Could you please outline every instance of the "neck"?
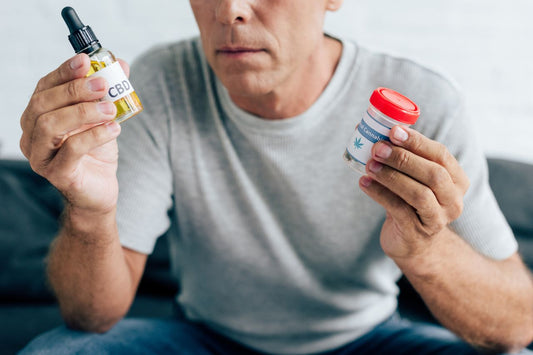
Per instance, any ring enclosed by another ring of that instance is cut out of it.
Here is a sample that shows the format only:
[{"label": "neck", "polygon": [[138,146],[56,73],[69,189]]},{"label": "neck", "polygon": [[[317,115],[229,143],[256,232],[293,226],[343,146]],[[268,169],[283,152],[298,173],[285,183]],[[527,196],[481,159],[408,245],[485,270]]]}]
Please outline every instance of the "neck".
[{"label": "neck", "polygon": [[342,44],[337,40],[325,35],[318,47],[306,61],[292,72],[290,76],[279,86],[265,95],[257,96],[246,96],[230,95],[234,103],[242,109],[260,117],[273,120],[293,117],[301,114],[311,107],[325,89],[334,74],[342,52]]}]

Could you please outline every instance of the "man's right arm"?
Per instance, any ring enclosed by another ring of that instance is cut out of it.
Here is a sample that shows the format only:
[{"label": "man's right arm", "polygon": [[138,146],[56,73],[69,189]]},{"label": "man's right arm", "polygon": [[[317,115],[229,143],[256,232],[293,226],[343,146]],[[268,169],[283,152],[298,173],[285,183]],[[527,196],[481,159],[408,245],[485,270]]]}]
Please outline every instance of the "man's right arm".
[{"label": "man's right arm", "polygon": [[104,214],[88,214],[84,211],[77,211],[73,206],[68,206],[65,211],[62,231],[53,243],[48,258],[48,275],[49,281],[59,301],[62,315],[67,325],[72,328],[94,332],[106,332],[127,313],[133,300],[146,263],[147,256],[121,246],[117,231],[114,210]]},{"label": "man's right arm", "polygon": [[[107,93],[107,84],[103,78],[85,77],[91,65],[87,55],[81,54],[74,57],[40,80],[21,119],[22,135],[20,143],[22,152],[28,159],[33,170],[50,181],[65,197],[66,205],[61,232],[52,245],[48,259],[48,272],[50,283],[57,296],[61,311],[68,325],[79,329],[98,332],[106,331],[126,314],[133,299],[146,262],[146,256],[121,247],[115,217],[118,192],[118,182],[116,177],[118,150],[116,139],[120,133],[120,127],[114,120],[116,109],[112,102],[98,102]],[[126,72],[129,67],[122,63]]]}]

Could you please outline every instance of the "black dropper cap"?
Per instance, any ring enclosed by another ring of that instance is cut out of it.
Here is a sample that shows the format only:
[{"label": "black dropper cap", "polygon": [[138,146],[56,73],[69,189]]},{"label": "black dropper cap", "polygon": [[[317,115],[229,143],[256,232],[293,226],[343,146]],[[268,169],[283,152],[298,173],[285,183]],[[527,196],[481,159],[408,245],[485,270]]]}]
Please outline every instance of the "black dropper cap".
[{"label": "black dropper cap", "polygon": [[68,38],[76,53],[85,53],[89,54],[101,48],[101,45],[90,27],[83,24],[79,18],[75,10],[71,7],[64,7],[61,14],[70,31]]}]

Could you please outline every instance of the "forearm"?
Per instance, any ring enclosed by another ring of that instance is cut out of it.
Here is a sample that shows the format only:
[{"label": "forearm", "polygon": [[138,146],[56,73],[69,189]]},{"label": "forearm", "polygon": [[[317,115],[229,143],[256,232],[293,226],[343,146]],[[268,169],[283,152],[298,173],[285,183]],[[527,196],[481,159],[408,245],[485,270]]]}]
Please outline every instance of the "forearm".
[{"label": "forearm", "polygon": [[429,251],[423,255],[409,260],[396,260],[399,266],[426,303],[434,315],[442,324],[473,344],[483,347],[503,351],[511,351],[527,345],[533,335],[533,287],[529,274],[517,256],[503,261],[492,260],[479,254],[453,232],[446,228],[442,231],[442,235],[434,236],[437,241]]},{"label": "forearm", "polygon": [[67,207],[65,214],[63,228],[53,244],[48,259],[48,274],[50,283],[58,299],[62,314],[69,326],[85,330],[100,332],[105,331],[125,315],[131,304],[137,284],[132,278],[124,253],[119,241],[115,218],[115,210],[108,213],[90,215]]}]

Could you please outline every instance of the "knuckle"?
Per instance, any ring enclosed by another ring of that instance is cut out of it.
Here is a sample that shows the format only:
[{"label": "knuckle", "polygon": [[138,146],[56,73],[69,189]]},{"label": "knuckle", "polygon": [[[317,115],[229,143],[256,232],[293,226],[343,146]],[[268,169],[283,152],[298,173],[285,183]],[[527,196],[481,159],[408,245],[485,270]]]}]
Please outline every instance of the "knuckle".
[{"label": "knuckle", "polygon": [[451,207],[451,211],[450,216],[451,220],[454,220],[460,217],[464,209],[464,203],[463,199],[458,197],[452,203]]},{"label": "knuckle", "polygon": [[434,204],[435,198],[433,193],[430,189],[426,188],[420,188],[414,191],[414,198],[417,204],[426,210],[430,210],[430,209],[434,208]]},{"label": "knuckle", "polygon": [[30,158],[30,149],[29,147],[27,135],[23,133],[19,142],[19,146],[21,151],[24,156],[28,159]]},{"label": "knuckle", "polygon": [[428,171],[428,182],[430,186],[440,186],[443,184],[447,183],[449,180],[449,175],[447,171],[443,166],[439,165],[436,165],[431,167]]},{"label": "knuckle", "polygon": [[441,214],[434,212],[434,213],[426,215],[426,218],[423,218],[428,222],[421,222],[421,228],[423,233],[429,236],[432,236],[438,233],[445,228],[448,224],[445,217]]},{"label": "knuckle", "polygon": [[35,92],[38,92],[43,90],[47,87],[45,87],[46,83],[45,77],[41,77],[43,78],[40,78],[36,85]]},{"label": "knuckle", "polygon": [[25,110],[20,119],[19,123],[23,133],[25,132],[25,131],[29,126],[30,120],[28,112],[29,108],[29,105]]},{"label": "knuckle", "polygon": [[30,156],[29,162],[31,169],[38,174],[42,176],[45,176],[44,165],[42,161],[37,161],[35,158],[31,157]]},{"label": "knuckle", "polygon": [[38,92],[33,95],[28,106],[29,111],[38,113],[44,111],[46,104],[46,99],[42,92]]},{"label": "knuckle", "polygon": [[89,130],[89,131],[91,138],[92,141],[96,141],[97,142],[101,140],[102,136],[102,134],[99,129],[97,129],[98,127],[94,128]]},{"label": "knuckle", "polygon": [[446,165],[451,162],[449,161],[453,158],[446,146],[441,143],[438,143],[437,150],[437,162],[441,165]]},{"label": "knuckle", "polygon": [[37,134],[42,134],[46,136],[55,135],[54,128],[55,115],[53,112],[49,112],[40,116],[36,121],[35,126],[36,124],[35,130],[39,133]]},{"label": "knuckle", "polygon": [[76,99],[79,97],[80,91],[79,86],[78,86],[76,81],[71,81],[67,83],[66,86],[67,95],[72,98]]},{"label": "knuckle", "polygon": [[397,168],[400,170],[402,170],[408,167],[410,163],[411,157],[410,159],[410,155],[407,151],[403,150],[401,150],[397,153],[396,160],[397,164]]},{"label": "knuckle", "polygon": [[410,140],[409,138],[410,148],[413,149],[415,151],[419,151],[424,149],[423,145],[424,143],[421,136],[418,134],[410,134]]},{"label": "knuckle", "polygon": [[92,129],[90,131],[92,138],[95,142],[99,142],[100,143],[106,140],[107,138],[106,129],[104,129],[104,127],[100,125],[100,126],[95,127]]},{"label": "knuckle", "polygon": [[72,69],[71,69],[68,61],[64,63],[57,68],[57,76],[59,79],[59,81],[65,81],[69,80]]},{"label": "knuckle", "polygon": [[435,220],[432,229],[435,234],[439,232],[444,229],[448,225],[448,221],[447,220],[444,216],[440,215],[435,218]]},{"label": "knuckle", "polygon": [[86,118],[89,114],[89,110],[87,106],[88,105],[81,103],[83,104],[80,104],[76,105],[76,109],[78,117]]},{"label": "knuckle", "polygon": [[401,173],[394,169],[383,168],[382,173],[381,172],[381,177],[387,184],[388,185],[393,185],[397,184],[398,180],[400,179],[400,175]]},{"label": "knuckle", "polygon": [[81,155],[82,147],[81,149],[82,146],[76,137],[72,137],[68,138],[63,144],[62,148],[61,148],[66,156],[79,156]]}]

